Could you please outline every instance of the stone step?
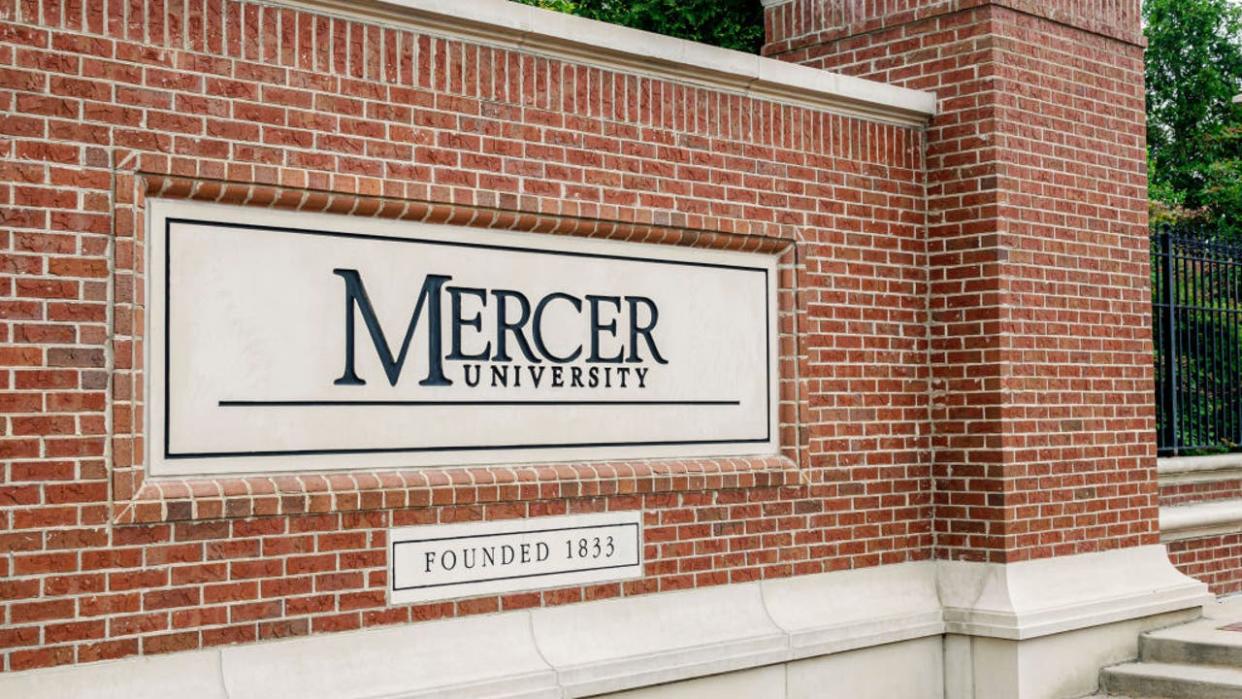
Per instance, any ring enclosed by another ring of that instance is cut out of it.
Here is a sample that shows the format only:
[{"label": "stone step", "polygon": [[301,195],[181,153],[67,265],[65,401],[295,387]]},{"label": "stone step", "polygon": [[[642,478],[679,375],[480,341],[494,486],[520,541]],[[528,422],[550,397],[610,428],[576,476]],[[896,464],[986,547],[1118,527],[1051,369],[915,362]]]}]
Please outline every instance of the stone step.
[{"label": "stone step", "polygon": [[1105,668],[1101,674],[1101,689],[1110,696],[1123,695],[1134,697],[1158,697],[1170,699],[1242,699],[1242,669],[1209,665],[1198,665],[1152,662],[1135,662]]},{"label": "stone step", "polygon": [[1232,602],[1213,611],[1228,610],[1229,616],[1212,615],[1188,624],[1148,632],[1141,635],[1139,641],[1140,661],[1179,664],[1200,664],[1230,667],[1242,669],[1242,632],[1225,629],[1238,619],[1236,602]]},{"label": "stone step", "polygon": [[1242,632],[1201,628],[1197,629],[1174,629],[1146,634],[1140,637],[1139,645],[1140,661],[1174,664],[1197,664],[1229,667],[1242,669]]}]

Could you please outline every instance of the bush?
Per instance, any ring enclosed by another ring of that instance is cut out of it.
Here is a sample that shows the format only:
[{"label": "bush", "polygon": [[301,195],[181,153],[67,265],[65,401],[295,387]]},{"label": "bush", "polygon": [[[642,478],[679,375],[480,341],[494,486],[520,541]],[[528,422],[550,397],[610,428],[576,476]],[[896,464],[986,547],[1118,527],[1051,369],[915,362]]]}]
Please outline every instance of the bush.
[{"label": "bush", "polygon": [[764,33],[762,5],[756,0],[515,0],[524,4],[570,13],[589,18],[722,47],[757,54],[762,45]]}]

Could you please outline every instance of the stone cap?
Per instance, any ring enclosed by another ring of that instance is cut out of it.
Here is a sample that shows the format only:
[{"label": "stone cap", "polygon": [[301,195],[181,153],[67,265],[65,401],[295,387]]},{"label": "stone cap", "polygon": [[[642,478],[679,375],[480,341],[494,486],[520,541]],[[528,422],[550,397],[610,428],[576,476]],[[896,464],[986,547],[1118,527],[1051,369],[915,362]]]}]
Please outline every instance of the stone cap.
[{"label": "stone cap", "polygon": [[936,96],[929,92],[912,90],[699,43],[501,0],[282,0],[286,3],[343,16],[409,26],[432,33],[460,37],[479,43],[522,49],[531,53],[713,88],[753,97],[905,125],[923,125],[936,113]]}]

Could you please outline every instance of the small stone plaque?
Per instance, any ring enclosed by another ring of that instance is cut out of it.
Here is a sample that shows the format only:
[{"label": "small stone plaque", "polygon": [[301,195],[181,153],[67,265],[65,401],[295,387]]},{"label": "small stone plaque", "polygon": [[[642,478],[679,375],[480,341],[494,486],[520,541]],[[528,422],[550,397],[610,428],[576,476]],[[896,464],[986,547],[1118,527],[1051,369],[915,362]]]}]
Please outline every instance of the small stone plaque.
[{"label": "small stone plaque", "polygon": [[476,523],[395,528],[390,533],[390,603],[397,604],[628,579],[642,575],[642,513],[633,511]]}]

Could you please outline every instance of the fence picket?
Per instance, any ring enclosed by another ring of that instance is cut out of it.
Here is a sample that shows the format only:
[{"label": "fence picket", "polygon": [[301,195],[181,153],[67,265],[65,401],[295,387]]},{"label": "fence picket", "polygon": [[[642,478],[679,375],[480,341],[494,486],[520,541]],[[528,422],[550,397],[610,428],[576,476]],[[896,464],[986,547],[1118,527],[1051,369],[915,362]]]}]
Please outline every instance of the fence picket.
[{"label": "fence picket", "polygon": [[1215,452],[1242,449],[1242,244],[1212,240],[1173,229],[1156,232],[1152,240],[1153,338],[1155,351],[1158,447],[1162,455]]}]

